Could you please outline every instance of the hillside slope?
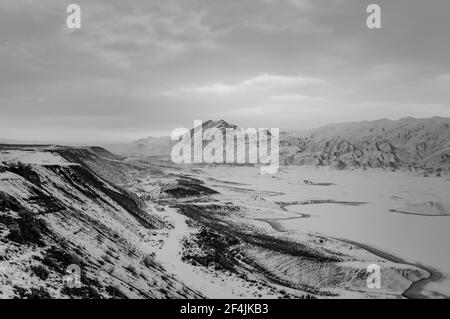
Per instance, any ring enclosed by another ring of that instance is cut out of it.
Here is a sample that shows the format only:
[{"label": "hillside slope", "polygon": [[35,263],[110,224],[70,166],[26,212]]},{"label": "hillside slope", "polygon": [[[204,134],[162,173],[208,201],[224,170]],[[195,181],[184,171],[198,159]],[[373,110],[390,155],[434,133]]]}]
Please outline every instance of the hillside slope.
[{"label": "hillside slope", "polygon": [[[129,171],[138,171],[142,168],[117,161],[113,155],[100,148],[50,148],[42,147],[3,147],[0,153],[0,298],[115,298],[137,298],[200,297],[199,293],[191,290],[167,274],[153,258],[154,253],[148,242],[152,232],[165,227],[164,221],[152,214],[155,208],[111,181],[125,182]],[[69,288],[66,284],[67,268],[71,265],[81,266],[81,289]]]}]

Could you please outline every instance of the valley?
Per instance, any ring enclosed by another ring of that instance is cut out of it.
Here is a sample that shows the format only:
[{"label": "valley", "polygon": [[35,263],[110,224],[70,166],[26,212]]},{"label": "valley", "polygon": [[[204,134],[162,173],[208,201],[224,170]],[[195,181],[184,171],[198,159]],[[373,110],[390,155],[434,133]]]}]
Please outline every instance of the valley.
[{"label": "valley", "polygon": [[[360,206],[329,202],[300,205],[308,209],[297,211],[296,205],[281,204],[297,200],[310,199],[305,192],[300,199],[287,192],[286,175],[289,183],[307,178],[324,182],[334,182],[324,176],[320,179],[282,169],[281,177],[259,176],[255,167],[187,168],[159,160],[128,158],[114,155],[101,148],[79,148],[29,145],[25,146],[3,146],[1,150],[0,189],[0,250],[0,298],[305,298],[402,298],[412,283],[431,277],[428,269],[378,256],[362,247],[340,239],[325,228],[310,227],[309,221],[317,221],[316,213],[308,208],[326,205],[355,209]],[[82,288],[76,289],[66,287],[66,268],[74,263],[82,268]],[[382,288],[374,290],[367,287],[367,266],[375,263],[381,266]],[[300,183],[310,190],[327,189],[335,186],[313,186]],[[351,222],[343,216],[343,222]],[[279,228],[271,226],[275,221]]]}]

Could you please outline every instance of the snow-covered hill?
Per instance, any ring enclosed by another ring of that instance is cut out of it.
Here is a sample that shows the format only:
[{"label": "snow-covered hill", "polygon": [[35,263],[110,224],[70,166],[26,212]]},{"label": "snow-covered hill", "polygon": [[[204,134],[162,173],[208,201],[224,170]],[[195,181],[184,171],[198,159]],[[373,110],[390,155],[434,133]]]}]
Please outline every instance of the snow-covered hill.
[{"label": "snow-covered hill", "polygon": [[[126,297],[137,298],[198,297],[199,293],[195,292],[167,274],[163,268],[154,260],[154,250],[149,243],[151,233],[165,227],[164,221],[153,214],[157,209],[118,185],[127,181],[127,176],[133,171],[144,173],[145,169],[117,161],[115,156],[100,148],[8,147],[3,146],[0,152],[0,298],[95,298]],[[81,288],[75,289],[66,285],[67,268],[71,265],[81,266]]]}]

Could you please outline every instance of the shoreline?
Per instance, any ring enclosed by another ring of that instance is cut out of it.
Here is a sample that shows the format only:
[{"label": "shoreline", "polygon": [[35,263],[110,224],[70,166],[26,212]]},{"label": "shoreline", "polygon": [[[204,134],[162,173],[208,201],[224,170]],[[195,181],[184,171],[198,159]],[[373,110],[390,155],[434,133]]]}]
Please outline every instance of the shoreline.
[{"label": "shoreline", "polygon": [[286,232],[288,232],[282,225],[279,221],[293,220],[298,219],[306,218],[310,218],[310,215],[302,214],[300,215],[302,216],[291,217],[279,219],[275,218],[277,219],[266,218],[254,219],[256,221],[260,221],[269,224],[275,231],[283,233]]},{"label": "shoreline", "polygon": [[[423,293],[423,287],[432,282],[438,282],[444,277],[442,273],[435,269],[431,267],[423,265],[419,263],[413,263],[401,258],[368,245],[350,240],[345,239],[341,238],[334,238],[334,239],[356,246],[369,252],[377,256],[395,263],[405,264],[420,268],[428,272],[430,276],[414,282],[402,293],[402,296],[408,299],[428,299],[431,298]],[[441,297],[446,298],[450,298],[447,296],[441,295]]]},{"label": "shoreline", "polygon": [[[428,277],[420,279],[411,283],[399,296],[410,299],[450,298],[449,296],[436,292],[425,289],[430,283],[440,283],[445,279],[445,275],[440,271],[432,267],[419,263],[406,260],[369,245],[341,238],[336,238],[322,234],[326,237],[333,238],[360,248],[369,252],[370,253],[394,263],[408,265],[416,267],[426,271],[428,273]],[[283,211],[290,212],[299,216],[298,217],[278,218],[252,218],[253,220],[267,224],[275,231],[281,233],[286,233],[292,231],[287,229],[283,223],[284,221],[311,217],[307,214],[293,212],[288,209],[288,206],[295,205],[306,205],[331,203],[357,206],[367,204],[367,202],[355,202],[323,200],[312,201],[302,201],[280,202],[275,201]],[[434,215],[426,215],[428,217],[434,217]],[[401,172],[407,174],[412,172]],[[235,191],[240,191],[238,187]],[[416,214],[407,214],[411,216]],[[403,212],[394,212],[397,213],[405,213]],[[425,213],[420,215],[425,216]],[[437,216],[442,217],[442,215]]]},{"label": "shoreline", "polygon": [[[444,277],[442,273],[431,267],[423,265],[419,263],[413,263],[401,258],[366,244],[361,243],[346,239],[333,237],[328,237],[363,249],[377,256],[395,263],[408,265],[423,269],[428,272],[430,276],[411,283],[411,284],[401,295],[408,299],[428,299],[432,297],[423,294],[423,288],[428,284],[434,282],[439,282]],[[256,220],[266,222],[277,232],[289,232],[275,219],[254,219]],[[439,297],[448,299],[450,296],[438,295]]]}]

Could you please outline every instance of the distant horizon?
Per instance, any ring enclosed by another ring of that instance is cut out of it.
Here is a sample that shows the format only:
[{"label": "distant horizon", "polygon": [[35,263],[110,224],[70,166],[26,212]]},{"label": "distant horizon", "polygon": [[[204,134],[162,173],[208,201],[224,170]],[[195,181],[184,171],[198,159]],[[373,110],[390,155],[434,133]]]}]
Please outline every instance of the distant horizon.
[{"label": "distant horizon", "polygon": [[[170,137],[171,130],[165,134],[157,135],[146,134],[148,135],[143,135],[134,139],[119,141],[121,140],[100,141],[89,143],[73,141],[49,140],[32,140],[34,139],[25,140],[10,138],[5,138],[0,135],[0,144],[11,144],[38,145],[49,145],[72,146],[82,146],[86,147],[95,146],[103,146],[111,144],[127,144],[150,138],[159,138]],[[405,116],[397,119],[384,118],[380,118],[372,120],[368,120],[340,122],[334,122],[306,129],[284,128],[280,128],[280,133],[289,133],[314,130],[329,126],[336,125],[366,123],[370,123],[380,121],[386,121],[397,122],[408,119],[417,120],[430,120],[436,118],[450,120],[450,117],[440,116],[434,116],[422,118],[409,116]],[[238,125],[234,122],[226,120],[228,119],[218,118],[220,119],[212,119],[204,120],[203,122],[211,120],[215,122],[223,120],[232,125],[237,125],[238,127],[246,129],[247,127]],[[192,120],[191,126],[186,126],[186,128],[191,129],[194,120]]]}]

